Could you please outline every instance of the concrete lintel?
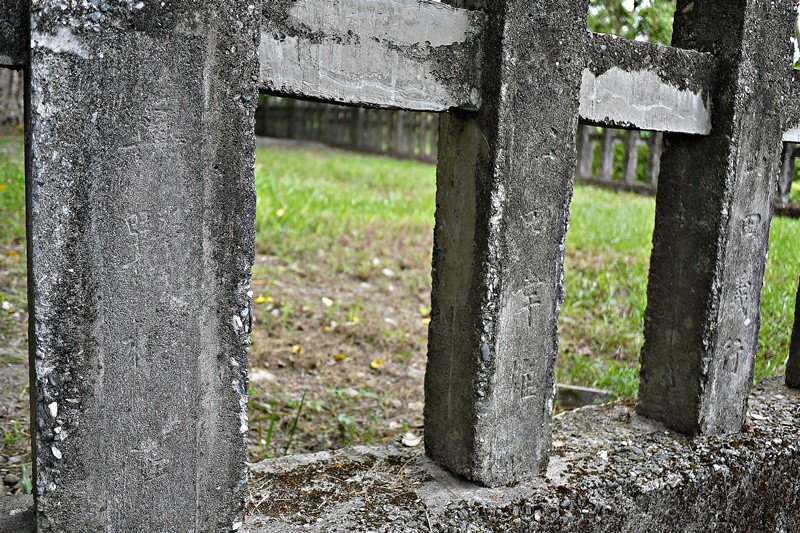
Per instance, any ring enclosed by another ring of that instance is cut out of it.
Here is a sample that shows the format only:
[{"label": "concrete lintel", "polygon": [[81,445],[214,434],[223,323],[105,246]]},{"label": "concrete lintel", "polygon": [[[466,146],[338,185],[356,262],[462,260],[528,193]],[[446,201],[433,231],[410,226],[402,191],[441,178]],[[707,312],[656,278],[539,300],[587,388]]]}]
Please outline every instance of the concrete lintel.
[{"label": "concrete lintel", "polygon": [[413,110],[442,111],[452,108],[475,110],[480,106],[479,70],[484,17],[481,12],[455,8],[438,2],[410,0],[290,0],[264,5],[259,53],[261,90],[268,93],[309,98],[338,103]]},{"label": "concrete lintel", "polygon": [[4,0],[4,7],[0,12],[0,67],[16,69],[22,68],[27,64],[28,52],[27,24],[28,2],[24,0]]},{"label": "concrete lintel", "polygon": [[626,40],[607,35],[591,33],[587,49],[588,59],[582,75],[580,110],[580,119],[586,122],[609,127],[621,127],[706,135],[711,131],[711,96],[716,62],[711,54],[642,42]]},{"label": "concrete lintel", "polygon": [[583,408],[556,416],[553,423],[554,451],[545,477],[508,488],[484,488],[456,477],[434,465],[415,448],[362,447],[268,460],[254,465],[251,503],[243,530],[252,533],[284,532],[439,531],[556,531],[590,532],[607,531],[790,531],[800,520],[800,487],[796,479],[800,451],[800,392],[783,387],[780,379],[763,380],[751,395],[747,429],[737,436],[685,438],[635,416],[627,402]]}]

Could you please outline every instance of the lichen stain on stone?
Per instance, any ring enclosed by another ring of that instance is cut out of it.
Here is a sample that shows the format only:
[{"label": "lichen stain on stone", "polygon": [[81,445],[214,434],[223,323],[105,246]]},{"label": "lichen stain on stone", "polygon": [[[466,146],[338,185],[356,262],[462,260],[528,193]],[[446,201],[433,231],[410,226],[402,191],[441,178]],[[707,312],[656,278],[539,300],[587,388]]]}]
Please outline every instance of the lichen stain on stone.
[{"label": "lichen stain on stone", "polygon": [[52,52],[70,54],[77,56],[84,59],[92,58],[89,51],[79,37],[75,35],[66,28],[60,27],[55,35],[51,35],[46,33],[34,32],[32,35],[32,47],[42,49],[46,49]]},{"label": "lichen stain on stone", "polygon": [[[301,0],[290,5],[286,3],[265,12],[259,49],[261,85],[268,91],[347,103],[440,111],[453,107],[475,108],[480,103],[479,94],[470,80],[476,79],[482,21],[481,15],[441,5],[393,0],[382,0],[378,3],[353,0],[332,4],[314,4]],[[425,23],[407,24],[417,18]]]}]

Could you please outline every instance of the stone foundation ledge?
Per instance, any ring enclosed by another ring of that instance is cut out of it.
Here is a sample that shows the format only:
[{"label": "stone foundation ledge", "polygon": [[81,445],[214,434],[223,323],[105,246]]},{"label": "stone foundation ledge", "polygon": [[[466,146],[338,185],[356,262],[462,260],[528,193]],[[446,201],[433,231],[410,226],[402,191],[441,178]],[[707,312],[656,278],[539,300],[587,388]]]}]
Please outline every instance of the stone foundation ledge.
[{"label": "stone foundation ledge", "polygon": [[421,449],[395,446],[361,447],[269,460],[253,465],[250,504],[244,530],[251,533],[306,531],[332,532],[501,531],[797,531],[800,516],[800,391],[787,389],[782,378],[762,381],[751,394],[746,427],[738,435],[687,439],[634,415],[632,401],[587,407],[555,416],[553,452],[547,476],[512,488],[484,488],[455,477],[428,461]]}]

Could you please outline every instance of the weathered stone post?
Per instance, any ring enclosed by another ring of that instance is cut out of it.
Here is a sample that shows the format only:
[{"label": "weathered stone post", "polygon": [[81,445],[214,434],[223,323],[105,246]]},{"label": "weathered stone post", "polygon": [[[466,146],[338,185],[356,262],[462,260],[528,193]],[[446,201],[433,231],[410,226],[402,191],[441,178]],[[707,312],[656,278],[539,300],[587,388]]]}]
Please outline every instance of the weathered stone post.
[{"label": "weathered stone post", "polygon": [[742,426],[753,375],[753,366],[759,327],[759,305],[767,247],[772,202],[781,151],[781,97],[790,81],[791,44],[794,15],[791,1],[740,0],[720,2],[711,0],[679,0],[675,18],[673,45],[713,53],[719,61],[712,103],[712,132],[706,137],[666,133],[659,182],[642,356],[640,396],[637,412],[665,423],[669,427],[688,434],[737,432]]},{"label": "weathered stone post", "polygon": [[658,177],[660,172],[660,164],[662,151],[663,133],[654,131],[650,133],[648,141],[649,150],[646,171],[646,182],[651,185],[656,185],[658,181]]},{"label": "weathered stone post", "polygon": [[800,284],[799,282],[796,300],[794,324],[791,340],[789,356],[787,361],[785,381],[787,386],[796,388],[800,388]]},{"label": "weathered stone post", "polygon": [[782,162],[778,178],[778,197],[777,201],[781,203],[789,203],[792,183],[794,177],[795,169],[796,152],[797,148],[794,143],[785,143],[783,147]]},{"label": "weathered stone post", "polygon": [[564,245],[576,160],[575,142],[587,6],[585,1],[545,0],[504,0],[487,3],[488,22],[484,44],[482,108],[478,113],[453,112],[442,116],[438,152],[436,225],[434,239],[432,310],[425,389],[425,444],[430,457],[450,470],[487,485],[508,484],[538,475],[547,464],[551,438],[550,426],[557,347],[557,317],[562,297],[562,270]]},{"label": "weathered stone post", "polygon": [[613,178],[614,162],[615,130],[608,128],[604,128],[601,134],[599,179],[606,181],[611,181]]},{"label": "weathered stone post", "polygon": [[636,184],[636,174],[638,162],[638,150],[640,138],[640,132],[635,130],[630,130],[625,134],[624,143],[625,149],[623,163],[623,178],[626,183],[632,184]]},{"label": "weathered stone post", "polygon": [[578,127],[577,142],[577,155],[578,159],[576,176],[582,179],[588,179],[593,178],[593,174],[592,169],[594,157],[594,145],[592,140],[593,126],[582,125]]},{"label": "weathered stone post", "polygon": [[38,531],[226,531],[240,527],[246,495],[246,355],[251,321],[248,288],[254,243],[254,190],[253,181],[258,25],[251,1],[199,2],[184,0],[160,2],[72,3],[44,0],[32,4],[27,139],[32,426]]}]

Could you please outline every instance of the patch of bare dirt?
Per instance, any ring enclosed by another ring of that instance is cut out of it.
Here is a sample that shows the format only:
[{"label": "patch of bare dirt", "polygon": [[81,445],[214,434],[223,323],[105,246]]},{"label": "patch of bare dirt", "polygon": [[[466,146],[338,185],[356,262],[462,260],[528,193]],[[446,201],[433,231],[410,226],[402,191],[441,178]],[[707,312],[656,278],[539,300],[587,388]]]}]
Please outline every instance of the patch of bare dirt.
[{"label": "patch of bare dirt", "polygon": [[381,253],[383,246],[367,245],[377,253],[353,271],[342,272],[325,262],[305,262],[302,267],[286,263],[278,258],[262,255],[257,258],[253,281],[255,322],[251,352],[250,388],[251,454],[254,459],[294,452],[310,452],[356,444],[367,444],[396,439],[407,432],[420,434],[422,425],[423,389],[430,295],[429,258],[432,237],[429,233],[418,245],[429,254],[426,261],[404,262],[401,248],[391,253]]},{"label": "patch of bare dirt", "polygon": [[27,348],[27,328],[28,320],[26,290],[26,268],[21,248],[0,248],[0,495],[22,492],[23,467],[30,473],[29,410]]}]

